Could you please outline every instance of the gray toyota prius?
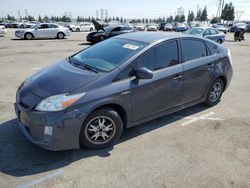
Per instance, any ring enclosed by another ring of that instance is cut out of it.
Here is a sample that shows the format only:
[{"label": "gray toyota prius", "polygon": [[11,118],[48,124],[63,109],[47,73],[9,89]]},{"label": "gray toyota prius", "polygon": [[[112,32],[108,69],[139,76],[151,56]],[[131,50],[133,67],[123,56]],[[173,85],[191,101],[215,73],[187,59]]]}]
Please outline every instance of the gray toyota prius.
[{"label": "gray toyota prius", "polygon": [[97,149],[112,146],[119,138],[124,128],[128,128],[172,113],[199,103],[204,103],[210,106],[216,105],[220,101],[222,94],[227,88],[233,75],[230,50],[208,39],[185,35],[170,35],[163,33],[135,32],[114,37],[85,49],[71,56],[36,73],[25,80],[17,90],[16,97],[15,109],[20,128],[29,141],[46,149],[55,150],[75,149],[82,147]]}]

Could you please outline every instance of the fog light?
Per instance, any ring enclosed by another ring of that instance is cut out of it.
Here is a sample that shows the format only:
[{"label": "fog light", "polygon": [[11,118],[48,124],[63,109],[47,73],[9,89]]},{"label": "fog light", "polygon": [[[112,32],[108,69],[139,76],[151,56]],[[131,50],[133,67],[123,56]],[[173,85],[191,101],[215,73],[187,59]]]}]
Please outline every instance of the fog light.
[{"label": "fog light", "polygon": [[44,135],[52,136],[53,128],[54,127],[49,126],[45,126],[44,131]]}]

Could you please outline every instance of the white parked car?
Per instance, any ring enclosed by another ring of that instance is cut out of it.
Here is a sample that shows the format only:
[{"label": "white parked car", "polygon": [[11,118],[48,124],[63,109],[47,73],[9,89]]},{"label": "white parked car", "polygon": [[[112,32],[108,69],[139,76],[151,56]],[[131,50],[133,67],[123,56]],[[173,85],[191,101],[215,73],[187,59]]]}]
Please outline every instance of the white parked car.
[{"label": "white parked car", "polygon": [[2,36],[6,34],[7,32],[5,28],[5,26],[0,25],[0,35]]},{"label": "white parked car", "polygon": [[147,31],[158,31],[158,28],[156,24],[149,24],[147,27]]},{"label": "white parked car", "polygon": [[80,32],[81,31],[94,31],[95,28],[93,24],[88,22],[83,22],[77,25],[75,25],[73,24],[69,25],[69,27],[71,30],[72,31]]},{"label": "white parked car", "polygon": [[42,23],[44,24],[37,25],[31,28],[23,29],[19,29],[15,31],[15,36],[18,38],[30,40],[36,38],[55,38],[62,39],[66,36],[70,36],[70,32],[68,28],[60,26],[60,25],[52,23]]}]

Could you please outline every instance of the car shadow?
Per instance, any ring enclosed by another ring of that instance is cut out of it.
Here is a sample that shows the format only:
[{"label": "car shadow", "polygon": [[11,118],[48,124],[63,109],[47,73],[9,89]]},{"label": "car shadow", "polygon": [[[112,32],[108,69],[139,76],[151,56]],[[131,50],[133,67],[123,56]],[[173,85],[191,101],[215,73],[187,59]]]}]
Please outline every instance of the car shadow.
[{"label": "car shadow", "polygon": [[[108,157],[111,155],[110,152],[114,147],[104,149],[96,150],[91,150],[83,149],[77,150],[59,151],[55,152],[46,150],[39,147],[27,141],[25,137],[22,134],[18,127],[16,118],[0,124],[0,172],[12,176],[19,177],[36,174],[53,170],[66,166],[76,161],[95,156],[104,157]],[[177,121],[183,117],[190,116],[207,109],[205,105],[200,104],[181,111],[177,113],[167,116],[124,130],[123,134],[117,144],[118,145],[130,139],[137,137],[153,130],[158,129],[164,126],[168,126],[172,123]],[[178,119],[174,116],[178,114]]]},{"label": "car shadow", "polygon": [[235,42],[235,40],[226,40],[226,42]]},{"label": "car shadow", "polygon": [[77,45],[86,45],[90,46],[94,44],[87,42],[83,42],[85,43],[81,43]]},{"label": "car shadow", "polygon": [[11,40],[16,41],[51,41],[55,40],[53,41],[67,40],[68,38],[59,39],[57,38],[37,38],[30,40],[23,39],[19,38],[11,38]]}]

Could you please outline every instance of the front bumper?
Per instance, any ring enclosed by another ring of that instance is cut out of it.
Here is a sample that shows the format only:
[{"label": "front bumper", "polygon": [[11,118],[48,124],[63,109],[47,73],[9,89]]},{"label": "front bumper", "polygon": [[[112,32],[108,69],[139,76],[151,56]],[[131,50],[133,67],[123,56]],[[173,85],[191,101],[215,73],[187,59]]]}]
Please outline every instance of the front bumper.
[{"label": "front bumper", "polygon": [[24,38],[24,33],[22,32],[15,32],[15,36],[18,38]]},{"label": "front bumper", "polygon": [[[29,111],[25,109],[20,105],[15,103],[14,104],[19,126],[21,130],[27,139],[31,142],[45,149],[56,151],[61,150],[76,149],[80,148],[79,140],[79,136],[82,124],[85,118],[85,114],[83,114],[76,110],[71,111],[67,112],[62,111],[58,112],[43,112]],[[45,127],[52,129],[52,133],[48,133],[45,131]]]},{"label": "front bumper", "polygon": [[95,43],[99,42],[99,37],[90,35],[87,35],[86,40],[91,43]]}]

